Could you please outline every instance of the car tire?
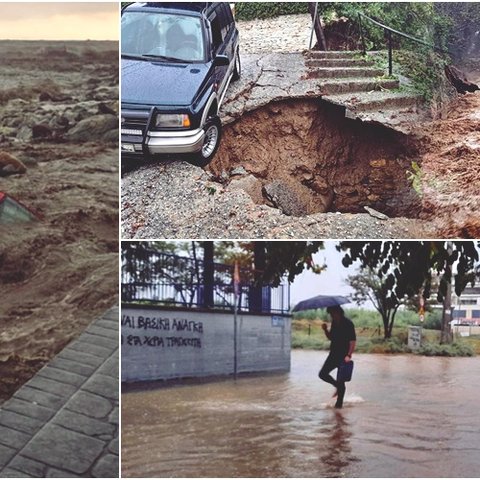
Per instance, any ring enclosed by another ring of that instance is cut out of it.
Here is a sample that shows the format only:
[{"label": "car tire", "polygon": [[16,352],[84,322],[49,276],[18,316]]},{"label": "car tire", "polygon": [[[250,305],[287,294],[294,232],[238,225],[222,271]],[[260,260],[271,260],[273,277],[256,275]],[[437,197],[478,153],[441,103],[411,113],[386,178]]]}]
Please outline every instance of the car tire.
[{"label": "car tire", "polygon": [[232,77],[232,81],[236,81],[240,79],[241,75],[241,63],[239,51],[238,49],[235,58],[235,65]]},{"label": "car tire", "polygon": [[204,143],[201,150],[193,156],[190,163],[202,167],[208,165],[213,158],[219,147],[221,139],[222,131],[221,121],[217,115],[208,119],[204,126],[205,136]]}]

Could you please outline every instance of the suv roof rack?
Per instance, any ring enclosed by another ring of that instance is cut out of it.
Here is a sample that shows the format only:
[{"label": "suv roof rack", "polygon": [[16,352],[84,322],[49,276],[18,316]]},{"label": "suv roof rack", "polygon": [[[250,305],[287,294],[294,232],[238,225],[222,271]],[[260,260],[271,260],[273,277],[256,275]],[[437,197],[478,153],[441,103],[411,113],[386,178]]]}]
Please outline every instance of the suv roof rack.
[{"label": "suv roof rack", "polygon": [[146,2],[144,6],[152,7],[182,10],[196,11],[200,12],[209,6],[212,2]]}]

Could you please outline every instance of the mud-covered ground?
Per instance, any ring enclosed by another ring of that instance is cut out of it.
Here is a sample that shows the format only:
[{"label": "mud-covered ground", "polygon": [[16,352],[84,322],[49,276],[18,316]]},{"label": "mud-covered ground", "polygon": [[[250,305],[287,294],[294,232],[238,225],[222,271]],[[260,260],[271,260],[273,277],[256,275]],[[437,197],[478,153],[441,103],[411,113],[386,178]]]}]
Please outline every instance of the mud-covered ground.
[{"label": "mud-covered ground", "polygon": [[[460,97],[453,105],[446,118],[433,122],[426,127],[424,133],[424,150],[421,159],[421,176],[420,180],[423,203],[422,218],[434,218],[435,230],[440,237],[480,238],[480,190],[479,186],[480,172],[480,91]],[[470,80],[480,85],[480,70],[472,70],[468,75]]]},{"label": "mud-covered ground", "polygon": [[41,220],[28,224],[0,225],[0,404],[102,312],[117,302],[118,284],[118,54],[117,42],[0,42],[0,151],[12,155],[27,167],[26,174],[0,176],[0,190],[15,197],[38,214]]}]

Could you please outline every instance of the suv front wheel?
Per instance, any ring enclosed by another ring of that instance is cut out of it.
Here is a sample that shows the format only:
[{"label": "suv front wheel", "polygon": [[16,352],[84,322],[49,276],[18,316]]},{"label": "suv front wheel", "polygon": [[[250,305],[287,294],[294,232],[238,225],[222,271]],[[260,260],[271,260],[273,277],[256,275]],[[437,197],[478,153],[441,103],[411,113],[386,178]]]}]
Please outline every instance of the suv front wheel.
[{"label": "suv front wheel", "polygon": [[205,133],[204,142],[201,150],[196,154],[192,160],[192,163],[198,166],[206,166],[212,159],[219,147],[220,143],[222,130],[221,127],[221,122],[218,116],[214,116],[209,118],[206,122],[204,128]]}]

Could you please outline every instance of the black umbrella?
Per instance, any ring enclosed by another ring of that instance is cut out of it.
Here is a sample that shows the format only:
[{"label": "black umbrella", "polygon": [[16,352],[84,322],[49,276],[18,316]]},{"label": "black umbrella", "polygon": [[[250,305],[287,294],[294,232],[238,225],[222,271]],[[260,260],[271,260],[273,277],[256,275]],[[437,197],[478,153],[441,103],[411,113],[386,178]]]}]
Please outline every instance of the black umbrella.
[{"label": "black umbrella", "polygon": [[342,296],[337,296],[319,295],[300,302],[294,307],[293,312],[316,309],[321,308],[325,308],[334,306],[338,306],[346,303],[350,303],[350,300]]}]

